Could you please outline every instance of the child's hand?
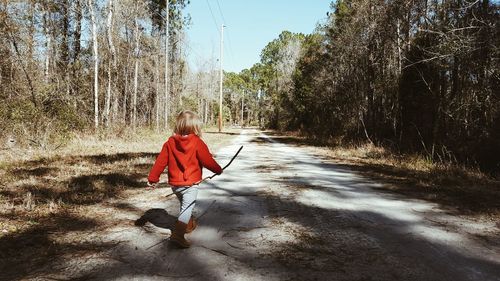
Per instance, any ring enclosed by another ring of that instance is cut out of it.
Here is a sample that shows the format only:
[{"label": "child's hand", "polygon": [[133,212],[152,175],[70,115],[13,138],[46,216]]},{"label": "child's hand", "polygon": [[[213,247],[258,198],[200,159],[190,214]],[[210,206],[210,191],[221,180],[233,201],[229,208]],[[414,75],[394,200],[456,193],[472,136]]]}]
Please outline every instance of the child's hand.
[{"label": "child's hand", "polygon": [[148,181],[147,183],[148,187],[152,187],[150,188],[155,189],[157,187],[157,183],[152,183]]}]

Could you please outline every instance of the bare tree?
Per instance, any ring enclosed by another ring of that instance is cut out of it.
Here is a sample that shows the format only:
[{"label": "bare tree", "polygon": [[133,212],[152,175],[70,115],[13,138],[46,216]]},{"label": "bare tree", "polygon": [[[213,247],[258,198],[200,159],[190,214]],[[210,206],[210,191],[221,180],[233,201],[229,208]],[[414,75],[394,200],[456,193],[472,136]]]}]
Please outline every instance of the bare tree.
[{"label": "bare tree", "polygon": [[108,63],[108,82],[105,103],[105,125],[109,127],[110,117],[110,105],[112,97],[112,73],[116,66],[116,52],[113,41],[113,14],[115,9],[113,0],[108,0],[108,11],[107,24],[106,22],[107,28],[107,37],[108,45],[110,56]]},{"label": "bare tree", "polygon": [[166,15],[165,24],[166,28],[165,35],[165,60],[164,81],[165,85],[164,100],[164,112],[165,128],[167,129],[169,125],[168,122],[168,118],[170,109],[170,105],[169,82],[169,51],[170,39],[169,41],[170,35],[170,1],[166,0]]},{"label": "bare tree", "polygon": [[92,39],[93,45],[93,49],[94,71],[94,126],[96,130],[99,126],[99,83],[98,79],[99,75],[99,60],[97,27],[96,15],[95,11],[94,2],[93,0],[88,0],[87,4],[89,9],[91,20]]},{"label": "bare tree", "polygon": [[132,124],[133,128],[136,128],[137,124],[137,104],[138,82],[139,69],[140,57],[140,43],[141,29],[138,18],[136,17],[134,21],[135,28],[134,31],[135,44],[134,53],[135,60],[134,75],[134,87],[132,101]]}]

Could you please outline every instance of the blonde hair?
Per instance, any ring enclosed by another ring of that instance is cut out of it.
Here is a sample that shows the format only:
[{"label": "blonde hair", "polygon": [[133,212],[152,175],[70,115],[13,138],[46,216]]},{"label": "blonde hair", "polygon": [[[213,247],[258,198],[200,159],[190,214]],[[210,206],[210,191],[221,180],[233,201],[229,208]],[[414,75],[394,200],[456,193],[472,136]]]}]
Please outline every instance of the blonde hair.
[{"label": "blonde hair", "polygon": [[194,134],[198,136],[201,136],[201,128],[200,123],[201,123],[196,113],[193,112],[188,110],[183,110],[185,111],[181,111],[177,117],[175,126],[174,131],[175,134],[182,135]]}]

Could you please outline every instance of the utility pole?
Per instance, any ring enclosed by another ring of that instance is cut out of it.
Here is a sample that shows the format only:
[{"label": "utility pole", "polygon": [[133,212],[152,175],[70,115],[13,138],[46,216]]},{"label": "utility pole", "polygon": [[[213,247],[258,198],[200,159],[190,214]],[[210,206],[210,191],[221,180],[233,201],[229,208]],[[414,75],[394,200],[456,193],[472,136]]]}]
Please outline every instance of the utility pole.
[{"label": "utility pole", "polygon": [[222,112],[223,106],[222,108],[223,92],[223,35],[224,27],[225,27],[222,23],[221,27],[220,50],[220,87],[219,106],[218,131],[222,133],[222,120],[223,122]]},{"label": "utility pole", "polygon": [[245,95],[245,91],[243,91],[241,105],[241,128],[245,127],[244,126],[244,103]]},{"label": "utility pole", "polygon": [[168,129],[169,123],[168,124],[169,104],[170,100],[169,99],[169,85],[168,78],[169,60],[168,56],[169,50],[169,0],[166,0],[166,24],[165,45],[165,73],[164,77],[165,83],[165,91],[164,96],[165,102],[164,107],[164,111],[165,129]]}]

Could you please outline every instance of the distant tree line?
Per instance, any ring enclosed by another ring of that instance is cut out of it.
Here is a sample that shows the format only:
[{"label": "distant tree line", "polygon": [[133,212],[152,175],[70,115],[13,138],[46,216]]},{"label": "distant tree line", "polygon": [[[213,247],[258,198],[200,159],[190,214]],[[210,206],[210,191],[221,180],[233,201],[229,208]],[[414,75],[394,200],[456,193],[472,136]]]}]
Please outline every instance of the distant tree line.
[{"label": "distant tree line", "polygon": [[422,153],[434,161],[450,161],[471,164],[480,164],[484,169],[495,170],[500,169],[500,50],[499,3],[489,1],[415,1],[411,0],[391,1],[340,0],[333,4],[327,20],[315,33],[307,35],[284,32],[263,49],[260,62],[247,71],[253,73],[254,82],[263,94],[264,105],[259,107],[264,126],[284,130],[299,130],[312,138],[339,143],[368,142],[392,148],[397,151]]}]

